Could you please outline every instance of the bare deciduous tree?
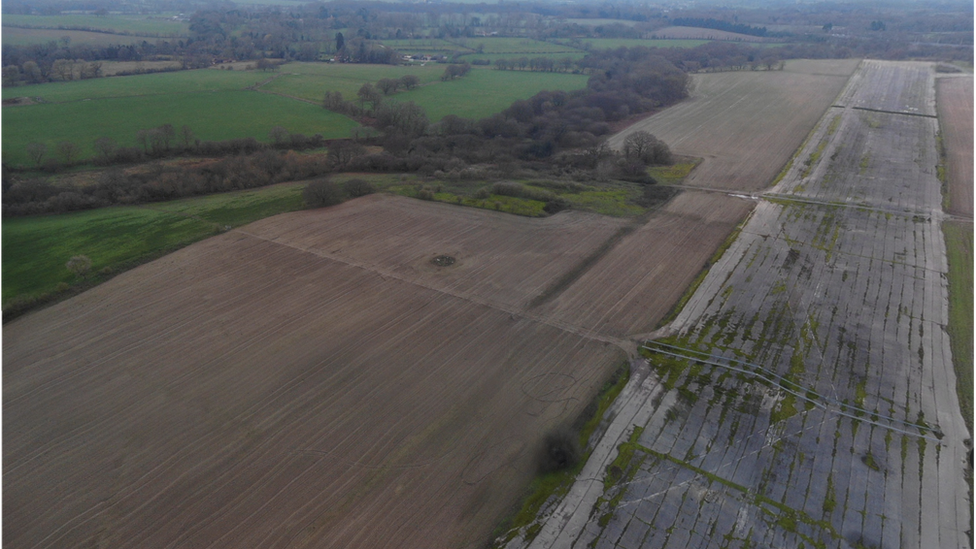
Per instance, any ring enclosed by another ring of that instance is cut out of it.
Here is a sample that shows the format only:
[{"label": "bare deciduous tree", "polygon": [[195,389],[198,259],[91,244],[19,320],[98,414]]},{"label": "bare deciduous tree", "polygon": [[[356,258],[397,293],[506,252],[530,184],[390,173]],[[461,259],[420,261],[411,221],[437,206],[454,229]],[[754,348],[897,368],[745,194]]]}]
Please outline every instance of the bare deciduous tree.
[{"label": "bare deciduous tree", "polygon": [[41,164],[47,151],[47,147],[44,143],[38,142],[31,142],[26,147],[26,151],[29,157],[33,160],[38,168]]},{"label": "bare deciduous tree", "polygon": [[279,146],[287,141],[289,136],[289,132],[285,128],[281,126],[274,126],[269,132],[269,137],[272,142],[275,146]]}]

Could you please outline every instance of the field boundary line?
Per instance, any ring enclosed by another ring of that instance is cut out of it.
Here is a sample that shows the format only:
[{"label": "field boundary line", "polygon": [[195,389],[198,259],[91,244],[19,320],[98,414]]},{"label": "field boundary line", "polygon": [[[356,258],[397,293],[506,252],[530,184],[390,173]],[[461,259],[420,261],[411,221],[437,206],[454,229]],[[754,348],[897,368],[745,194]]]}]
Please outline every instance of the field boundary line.
[{"label": "field boundary line", "polygon": [[527,309],[533,309],[546,303],[559,296],[567,290],[611,251],[627,236],[635,232],[644,223],[632,223],[622,227],[609,237],[591,254],[583,259],[572,268],[546,288],[528,303]]},{"label": "field boundary line", "polygon": [[472,294],[466,294],[432,286],[410,279],[390,270],[384,269],[377,266],[353,261],[313,248],[307,248],[246,231],[239,228],[229,231],[274,244],[290,248],[322,258],[373,273],[385,279],[391,279],[422,288],[508,314],[513,319],[522,318],[548,326],[586,339],[614,345],[626,352],[628,356],[636,355],[636,343],[630,340],[618,338],[593,330],[559,321],[549,317],[532,313],[525,309],[494,302]]}]

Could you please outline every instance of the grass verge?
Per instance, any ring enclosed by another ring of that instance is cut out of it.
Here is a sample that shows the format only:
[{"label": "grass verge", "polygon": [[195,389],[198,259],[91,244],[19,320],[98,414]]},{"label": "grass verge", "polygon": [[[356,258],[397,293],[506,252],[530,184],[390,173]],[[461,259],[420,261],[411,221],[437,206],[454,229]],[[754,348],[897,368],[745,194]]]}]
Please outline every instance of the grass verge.
[{"label": "grass verge", "polygon": [[697,165],[701,163],[702,159],[695,157],[678,157],[673,165],[667,166],[655,166],[648,168],[648,174],[661,184],[675,185],[681,184],[684,180]]},{"label": "grass verge", "polygon": [[[974,395],[973,342],[973,303],[974,265],[973,261],[974,237],[972,224],[948,221],[942,225],[945,238],[949,268],[949,318],[948,329],[961,411],[971,437],[973,437]],[[966,479],[969,486],[970,516],[973,516],[973,496],[974,488],[973,468],[966,467]]]},{"label": "grass verge", "polygon": [[942,225],[946,243],[949,267],[949,331],[953,360],[956,372],[960,404],[968,429],[973,433],[973,416],[974,412],[973,393],[974,378],[973,365],[973,295],[974,273],[973,253],[974,245],[972,225],[967,223],[947,222]]},{"label": "grass verge", "polygon": [[[8,321],[36,307],[54,303],[107,280],[122,272],[227,229],[270,216],[303,208],[301,182],[252,190],[139,206],[113,207],[61,215],[26,217],[4,220],[2,224],[2,242],[3,322]],[[87,255],[92,261],[91,275],[79,278],[65,267],[67,260],[76,255]]]}]

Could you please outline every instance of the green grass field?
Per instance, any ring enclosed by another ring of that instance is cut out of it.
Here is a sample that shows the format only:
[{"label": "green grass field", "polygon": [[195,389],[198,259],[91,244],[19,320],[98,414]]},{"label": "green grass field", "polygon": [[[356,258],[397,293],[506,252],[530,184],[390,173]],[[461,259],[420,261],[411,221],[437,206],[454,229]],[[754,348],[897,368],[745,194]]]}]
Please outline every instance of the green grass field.
[{"label": "green grass field", "polygon": [[[976,229],[970,224],[947,222],[942,224],[942,230],[946,240],[946,253],[949,259],[949,343],[952,347],[952,361],[956,370],[956,387],[959,394],[959,404],[971,438],[976,432],[976,363],[973,356],[976,340],[973,333],[976,328],[976,312],[973,308],[976,291]],[[971,469],[966,475],[966,480],[969,484],[969,493],[970,499],[976,492],[976,480]]]},{"label": "green grass field", "polygon": [[415,39],[383,40],[380,42],[386,46],[402,52],[419,51],[454,51],[462,48],[446,40],[434,38],[419,38]]},{"label": "green grass field", "polygon": [[58,15],[54,16],[5,14],[2,21],[5,27],[13,25],[48,29],[77,28],[97,30],[115,33],[124,33],[148,36],[156,35],[162,37],[185,36],[189,34],[189,23],[180,21],[175,21],[165,16],[113,15],[101,16],[78,14]]},{"label": "green grass field", "polygon": [[357,99],[356,93],[362,85],[368,82],[374,84],[382,78],[399,78],[406,75],[416,75],[422,84],[438,82],[445,69],[444,65],[428,64],[422,67],[418,65],[402,66],[380,65],[311,63],[290,63],[280,68],[280,76],[260,88],[263,90],[293,96],[316,102],[321,102],[326,91],[340,91],[346,101],[353,101]]},{"label": "green grass field", "polygon": [[31,29],[3,27],[0,39],[3,45],[10,45],[25,46],[35,44],[45,44],[52,41],[57,41],[66,36],[71,39],[71,44],[82,44],[102,47],[120,44],[125,45],[139,43],[143,41],[156,40],[156,38],[136,35],[123,35],[71,30],[47,29]]},{"label": "green grass field", "polygon": [[[292,132],[335,138],[348,137],[356,124],[353,120],[317,107],[326,90],[341,91],[347,100],[354,100],[361,84],[410,74],[417,75],[423,85],[414,90],[393,95],[389,101],[413,101],[426,109],[432,122],[452,113],[467,118],[480,118],[501,111],[515,101],[548,89],[572,90],[586,87],[587,76],[566,74],[485,70],[474,70],[465,77],[451,82],[439,81],[445,65],[430,64],[426,66],[338,65],[319,63],[291,63],[283,66],[273,81],[261,87],[262,93],[243,90],[276,74],[253,71],[227,71],[208,69],[45,84],[3,89],[2,98],[31,97],[37,104],[5,108],[2,123],[3,133],[2,152],[9,165],[29,165],[25,146],[34,141],[45,143],[53,156],[56,143],[68,139],[81,147],[81,158],[92,157],[94,140],[105,135],[123,145],[135,146],[136,132],[168,123],[178,128],[186,123],[200,140],[219,140],[252,136],[263,141],[272,127],[280,125]],[[301,98],[315,104],[298,101],[274,93]]]},{"label": "green grass field", "polygon": [[31,162],[26,153],[27,144],[35,141],[45,143],[50,156],[54,154],[56,144],[63,140],[72,141],[81,148],[81,158],[94,156],[93,142],[103,136],[114,138],[120,145],[136,146],[136,131],[170,123],[177,129],[187,124],[199,140],[221,140],[253,136],[260,141],[267,141],[269,129],[279,125],[293,133],[320,134],[327,138],[348,137],[357,125],[355,121],[312,104],[265,93],[229,90],[225,91],[126,97],[66,103],[56,103],[4,108],[2,123],[3,138],[2,149],[4,161],[12,165],[26,166]]},{"label": "green grass field", "polygon": [[53,103],[133,96],[177,94],[200,92],[239,90],[270,78],[271,73],[256,71],[228,71],[212,69],[200,69],[198,70],[169,72],[121,77],[58,82],[8,88],[2,88],[2,98],[21,97],[41,98],[44,102]]},{"label": "green grass field", "polygon": [[97,137],[108,136],[125,145],[135,145],[136,131],[169,123],[178,128],[185,124],[192,128],[197,138],[204,140],[218,140],[252,136],[264,142],[271,127],[281,125],[290,131],[312,135],[318,133],[328,138],[348,137],[357,124],[352,120],[313,105],[273,95],[243,90],[270,77],[272,73],[253,71],[229,71],[204,69],[46,84],[3,89],[3,98],[25,96],[42,100],[40,104],[7,108],[4,112],[2,149],[5,160],[13,165],[26,165],[25,146],[32,141],[44,142],[52,154],[56,143],[62,140],[72,141],[81,147],[83,158],[93,155],[92,144]]},{"label": "green grass field", "polygon": [[569,51],[540,54],[519,54],[515,53],[501,54],[479,54],[475,53],[471,54],[465,54],[460,57],[460,61],[470,62],[474,60],[487,59],[493,64],[497,59],[518,59],[523,57],[531,59],[541,57],[553,59],[557,61],[567,57],[575,61],[581,59],[587,55],[586,52],[578,50]]},{"label": "green grass field", "polygon": [[[491,194],[486,198],[476,198],[477,192],[483,188],[491,189],[491,184],[484,181],[453,181],[446,179],[424,179],[411,175],[369,174],[345,174],[334,179],[340,182],[353,178],[366,179],[378,190],[416,199],[421,188],[426,188],[434,193],[433,200],[446,203],[531,217],[540,217],[548,215],[543,209],[546,204],[542,201],[524,198]],[[617,181],[584,185],[577,183],[519,180],[529,190],[539,192],[550,192],[568,201],[572,209],[617,217],[636,217],[645,213],[648,209],[633,203],[642,193],[642,188],[639,184]]]},{"label": "green grass field", "polygon": [[585,45],[589,44],[590,48],[595,50],[625,47],[630,48],[640,46],[646,47],[671,48],[693,48],[710,42],[707,40],[697,40],[689,39],[685,40],[677,39],[673,40],[651,39],[584,39],[580,41]]},{"label": "green grass field", "polygon": [[559,44],[523,38],[495,37],[475,37],[473,38],[465,38],[452,41],[455,45],[477,51],[478,47],[482,47],[482,53],[491,54],[521,53],[530,54],[543,54],[555,52],[564,52],[571,49]]},{"label": "green grass field", "polygon": [[408,74],[416,75],[423,83],[418,89],[393,94],[386,100],[401,102],[412,101],[425,108],[431,121],[436,121],[449,114],[470,118],[479,118],[493,114],[508,107],[515,100],[527,98],[542,90],[550,89],[571,90],[585,88],[587,76],[578,75],[521,71],[472,70],[466,77],[443,83],[440,78],[446,67],[441,64],[428,64],[424,66],[401,66],[305,63],[290,63],[281,68],[282,75],[260,89],[320,102],[325,91],[340,91],[347,101],[355,101],[358,89],[366,82],[374,83],[382,78],[396,78]]},{"label": "green grass field", "polygon": [[4,306],[13,298],[49,294],[81,281],[65,267],[65,263],[74,255],[87,255],[92,261],[92,278],[97,279],[102,269],[112,274],[219,232],[226,226],[236,227],[269,216],[302,208],[301,183],[290,183],[253,190],[202,197],[137,207],[114,207],[62,215],[4,219],[2,223],[2,293]]},{"label": "green grass field", "polygon": [[426,86],[407,92],[397,94],[391,99],[403,102],[412,101],[425,108],[431,121],[436,121],[451,113],[466,118],[480,118],[494,114],[508,107],[516,100],[525,99],[543,90],[572,90],[584,88],[589,77],[581,75],[519,71],[501,71],[490,69],[473,70],[466,76],[457,80]]}]

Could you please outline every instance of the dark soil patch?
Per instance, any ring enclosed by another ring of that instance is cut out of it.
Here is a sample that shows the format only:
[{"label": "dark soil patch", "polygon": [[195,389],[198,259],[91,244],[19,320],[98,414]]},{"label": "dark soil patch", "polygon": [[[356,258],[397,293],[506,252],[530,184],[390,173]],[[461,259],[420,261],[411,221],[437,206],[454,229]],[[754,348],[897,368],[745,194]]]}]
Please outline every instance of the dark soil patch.
[{"label": "dark soil patch", "polygon": [[453,265],[456,261],[455,257],[444,255],[439,255],[431,260],[431,263],[437,266],[442,267]]}]

